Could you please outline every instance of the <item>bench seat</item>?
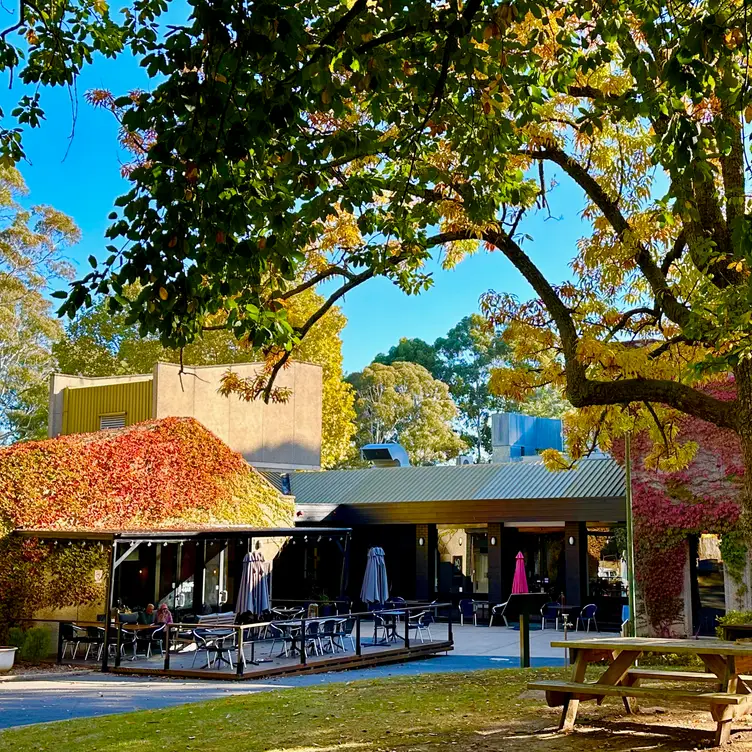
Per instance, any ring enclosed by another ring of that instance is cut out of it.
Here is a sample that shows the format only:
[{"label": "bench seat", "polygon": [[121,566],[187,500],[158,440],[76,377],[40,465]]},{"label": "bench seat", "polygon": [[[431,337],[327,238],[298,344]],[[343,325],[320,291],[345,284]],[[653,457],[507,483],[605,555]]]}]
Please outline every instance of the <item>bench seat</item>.
[{"label": "bench seat", "polygon": [[717,683],[720,681],[716,675],[708,672],[694,671],[676,671],[653,669],[634,668],[629,670],[628,675],[637,679],[651,679],[665,681],[687,681]]},{"label": "bench seat", "polygon": [[740,705],[749,701],[750,696],[719,692],[701,692],[678,689],[668,689],[664,687],[645,687],[622,685],[601,685],[590,683],[554,681],[539,681],[528,683],[528,689],[545,691],[550,707],[566,704],[568,696],[595,698],[610,696],[642,698],[654,698],[662,700],[682,700],[705,706],[717,706]]}]

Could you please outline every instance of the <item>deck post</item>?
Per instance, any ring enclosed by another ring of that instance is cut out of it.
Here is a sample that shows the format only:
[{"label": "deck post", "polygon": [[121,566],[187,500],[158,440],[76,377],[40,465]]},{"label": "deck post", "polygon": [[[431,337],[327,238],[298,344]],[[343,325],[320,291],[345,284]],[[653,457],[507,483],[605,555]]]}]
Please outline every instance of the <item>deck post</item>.
[{"label": "deck post", "polygon": [[57,648],[57,664],[61,664],[63,659],[62,655],[64,643],[63,638],[63,629],[62,631],[63,622],[59,622],[58,625]]},{"label": "deck post", "polygon": [[306,647],[306,620],[304,617],[301,621],[301,628],[299,649],[300,659],[300,664],[305,666],[307,662]]},{"label": "deck post", "polygon": [[520,612],[519,629],[520,627],[520,664],[521,668],[530,668],[530,618],[528,608],[526,605]]},{"label": "deck post", "polygon": [[361,618],[359,615],[355,617],[356,619],[355,627],[356,641],[356,656],[362,656],[361,633]]},{"label": "deck post", "polygon": [[114,594],[115,567],[116,551],[117,541],[113,540],[110,548],[110,552],[108,564],[108,574],[106,586],[106,593],[105,612],[104,627],[105,629],[101,668],[102,672],[109,672],[110,626],[110,621],[113,604]]},{"label": "deck post", "polygon": [[236,666],[237,676],[242,677],[244,670],[243,638],[243,628],[238,626],[238,652]]},{"label": "deck post", "polygon": [[409,624],[410,612],[407,610],[404,611],[405,623],[405,629],[404,644],[406,649],[410,648]]},{"label": "deck post", "polygon": [[122,624],[118,622],[117,627],[116,654],[115,657],[115,668],[119,667],[121,660],[122,638]]},{"label": "deck post", "polygon": [[165,640],[164,663],[164,670],[166,671],[170,669],[170,624],[165,624]]},{"label": "deck post", "polygon": [[448,641],[453,645],[453,627],[452,612],[452,608],[451,603],[448,610]]}]

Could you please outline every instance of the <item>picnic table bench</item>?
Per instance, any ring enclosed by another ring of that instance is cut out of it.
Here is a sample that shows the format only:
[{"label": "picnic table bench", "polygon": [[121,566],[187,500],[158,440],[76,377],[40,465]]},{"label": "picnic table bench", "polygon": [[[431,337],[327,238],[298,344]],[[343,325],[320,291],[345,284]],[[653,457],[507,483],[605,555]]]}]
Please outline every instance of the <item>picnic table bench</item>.
[{"label": "picnic table bench", "polygon": [[[637,699],[653,698],[662,702],[679,701],[709,709],[716,724],[715,744],[722,745],[729,741],[732,719],[752,712],[752,677],[743,672],[752,673],[752,646],[717,640],[686,640],[651,638],[615,638],[585,640],[553,641],[551,647],[569,649],[573,661],[571,681],[535,681],[528,684],[528,689],[545,691],[548,706],[563,707],[559,727],[566,732],[573,729],[580,701],[594,701],[600,704],[607,696],[621,697],[628,713],[637,712]],[[636,668],[635,663],[644,653],[675,654],[699,657],[705,666],[706,672],[646,669]],[[662,686],[641,686],[641,681],[663,681],[714,685],[697,689],[675,689]],[[606,660],[608,666],[596,682],[585,682],[587,665]]]}]

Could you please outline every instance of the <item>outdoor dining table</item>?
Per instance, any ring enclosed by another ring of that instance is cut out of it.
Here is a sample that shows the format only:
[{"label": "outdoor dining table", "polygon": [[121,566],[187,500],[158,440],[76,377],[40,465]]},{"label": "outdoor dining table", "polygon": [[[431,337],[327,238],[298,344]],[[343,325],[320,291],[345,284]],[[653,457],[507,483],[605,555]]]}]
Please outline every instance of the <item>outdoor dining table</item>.
[{"label": "outdoor dining table", "polygon": [[[569,649],[573,664],[570,681],[536,681],[528,684],[529,689],[545,691],[549,707],[563,706],[559,728],[568,731],[574,728],[579,702],[595,700],[600,704],[607,695],[621,697],[628,713],[636,712],[636,701],[642,698],[654,698],[663,704],[674,700],[709,709],[716,724],[715,744],[720,745],[729,741],[732,719],[752,712],[752,675],[752,645],[711,639],[673,639],[624,637],[583,640],[553,641],[551,647]],[[667,671],[637,668],[636,661],[646,653],[697,656],[705,666],[706,672]],[[642,682],[651,680],[711,685],[691,690],[667,688],[663,686],[641,686]],[[596,682],[584,682],[588,664],[604,661],[609,665]]]},{"label": "outdoor dining table", "polygon": [[[374,632],[372,644],[386,644],[403,639],[397,632],[398,617],[405,615],[405,611],[397,609],[387,609],[380,611],[374,611]],[[377,631],[378,623],[376,617],[388,617],[383,619],[383,625],[385,629],[385,637],[380,641],[377,640]]]}]

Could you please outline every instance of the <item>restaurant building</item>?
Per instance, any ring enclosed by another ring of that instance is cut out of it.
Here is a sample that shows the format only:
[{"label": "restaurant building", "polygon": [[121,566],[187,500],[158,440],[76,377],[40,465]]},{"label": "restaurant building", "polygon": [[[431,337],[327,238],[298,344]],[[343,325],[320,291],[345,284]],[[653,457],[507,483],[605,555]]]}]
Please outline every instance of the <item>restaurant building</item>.
[{"label": "restaurant building", "polygon": [[552,598],[575,606],[597,601],[606,621],[619,619],[627,584],[622,580],[625,512],[625,484],[623,468],[609,456],[581,461],[575,470],[549,472],[539,459],[472,465],[415,467],[371,467],[363,469],[291,474],[277,481],[296,499],[296,524],[306,526],[322,525],[353,528],[350,583],[358,583],[367,549],[375,545],[384,547],[393,595],[424,600],[472,598],[494,604],[503,602],[510,593],[517,552],[524,553],[531,590],[549,593]]}]

